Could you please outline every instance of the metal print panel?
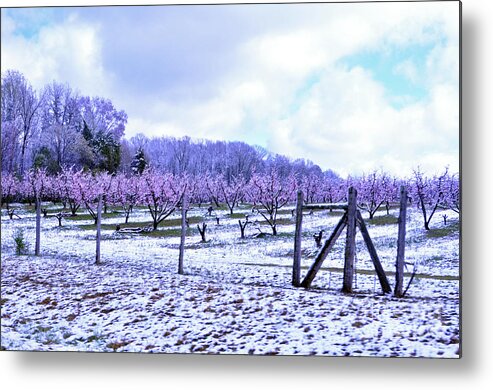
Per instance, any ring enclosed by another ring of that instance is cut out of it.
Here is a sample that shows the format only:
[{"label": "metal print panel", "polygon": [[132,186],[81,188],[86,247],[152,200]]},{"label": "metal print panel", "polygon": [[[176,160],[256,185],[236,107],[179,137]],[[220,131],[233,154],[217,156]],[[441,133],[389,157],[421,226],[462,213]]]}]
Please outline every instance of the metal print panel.
[{"label": "metal print panel", "polygon": [[1,296],[1,349],[9,351],[47,351],[403,357],[457,358],[461,355],[460,298],[460,1],[433,2],[390,2],[1,8],[1,139],[2,143]]}]

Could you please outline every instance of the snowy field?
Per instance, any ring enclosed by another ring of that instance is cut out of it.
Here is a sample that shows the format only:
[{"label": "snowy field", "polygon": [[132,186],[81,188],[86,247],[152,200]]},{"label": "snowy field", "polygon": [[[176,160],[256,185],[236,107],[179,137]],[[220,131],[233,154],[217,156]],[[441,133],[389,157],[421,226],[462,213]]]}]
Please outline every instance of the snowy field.
[{"label": "snowy field", "polygon": [[[291,286],[294,222],[290,209],[282,210],[277,236],[253,237],[258,231],[270,232],[269,226],[262,224],[260,215],[251,213],[251,208],[239,208],[231,218],[225,209],[207,217],[206,207],[190,209],[184,265],[185,275],[178,275],[179,212],[171,215],[157,232],[137,234],[117,233],[113,227],[124,222],[124,216],[115,212],[103,217],[101,252],[103,265],[95,266],[95,229],[92,220],[81,211],[78,217],[64,219],[62,228],[52,215],[60,206],[52,204],[47,218],[42,218],[41,256],[15,256],[13,234],[18,227],[22,228],[33,254],[35,217],[31,207],[16,205],[20,219],[10,220],[2,209],[1,234],[1,348],[11,350],[250,354],[459,358],[459,311],[460,305],[459,276],[459,223],[457,213],[442,210],[433,220],[431,233],[423,230],[421,213],[413,207],[408,210],[406,245],[407,270],[404,282],[405,288],[416,263],[417,273],[405,297],[401,299],[383,295],[361,235],[357,234],[356,274],[353,286],[354,294],[341,294],[344,241],[345,233],[341,236],[308,290]],[[394,284],[398,209],[393,208],[388,217],[383,209],[367,225],[392,288]],[[342,215],[337,212],[320,211],[303,218],[302,279],[316,256],[317,249],[312,235],[325,228],[326,239]],[[138,209],[129,217],[134,226],[144,226],[151,219],[146,209]],[[253,223],[246,226],[246,239],[241,239],[238,221],[248,214]],[[207,242],[202,243],[196,223],[207,222]],[[442,214],[448,214],[447,224],[443,222]]]}]

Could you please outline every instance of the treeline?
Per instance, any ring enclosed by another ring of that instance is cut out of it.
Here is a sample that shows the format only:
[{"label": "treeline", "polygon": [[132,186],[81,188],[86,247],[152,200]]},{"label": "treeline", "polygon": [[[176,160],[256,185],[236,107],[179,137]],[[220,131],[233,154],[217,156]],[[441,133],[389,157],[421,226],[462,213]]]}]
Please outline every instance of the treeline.
[{"label": "treeline", "polygon": [[234,142],[203,140],[193,140],[188,137],[179,138],[167,137],[149,138],[141,134],[127,140],[123,139],[121,147],[122,151],[122,158],[120,170],[125,173],[142,173],[145,168],[150,167],[159,171],[180,175],[186,173],[194,176],[207,174],[214,176],[219,175],[224,177],[228,183],[240,176],[249,180],[254,172],[261,173],[275,169],[282,178],[287,177],[292,174],[299,176],[315,175],[320,177],[327,176],[338,176],[330,170],[323,172],[320,167],[309,160],[301,159],[294,160],[282,155],[270,153],[260,146],[252,146],[242,142]]},{"label": "treeline", "polygon": [[239,176],[249,179],[253,172],[262,172],[275,168],[281,176],[286,177],[291,174],[303,175],[314,174],[321,176],[325,174],[334,175],[332,171],[324,172],[315,164],[303,159],[293,160],[281,155],[275,155],[258,146],[251,146],[241,142],[194,140],[188,137],[181,138],[163,137],[149,138],[141,134],[128,139],[124,138],[127,116],[125,111],[117,109],[108,98],[83,96],[68,85],[54,81],[37,92],[21,72],[9,70],[2,74],[1,85],[1,172],[23,176],[30,169],[45,169],[48,174],[57,174],[67,167],[94,172],[124,173],[141,172],[148,166],[166,173],[200,175],[205,174],[222,175],[229,181]]}]

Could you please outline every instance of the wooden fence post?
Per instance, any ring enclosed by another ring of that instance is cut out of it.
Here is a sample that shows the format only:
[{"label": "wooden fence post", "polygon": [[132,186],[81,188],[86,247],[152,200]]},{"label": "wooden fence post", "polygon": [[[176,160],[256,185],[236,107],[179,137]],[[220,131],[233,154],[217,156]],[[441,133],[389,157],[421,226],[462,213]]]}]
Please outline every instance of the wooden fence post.
[{"label": "wooden fence post", "polygon": [[36,196],[36,219],[35,236],[36,234],[35,243],[35,255],[38,256],[40,255],[40,233],[41,213],[41,201],[38,193]]},{"label": "wooden fence post", "polygon": [[406,222],[407,210],[407,191],[405,186],[401,186],[400,191],[400,209],[398,221],[398,236],[397,247],[396,270],[396,281],[394,293],[396,297],[403,297],[403,277],[404,271],[405,249]]},{"label": "wooden fence post", "polygon": [[186,220],[187,206],[188,208],[186,194],[185,196],[184,194],[182,203],[181,226],[181,234],[179,252],[178,270],[178,274],[182,274],[184,273],[183,269],[184,251],[186,237],[186,233],[187,225]]},{"label": "wooden fence post", "polygon": [[293,271],[292,274],[292,285],[296,287],[300,287],[300,277],[301,255],[301,243],[302,227],[302,223],[303,193],[300,189],[297,193],[296,212],[295,236],[294,245]]},{"label": "wooden fence post", "polygon": [[101,224],[102,204],[102,195],[99,195],[98,199],[97,214],[97,223],[96,244],[96,260],[95,264],[97,265],[101,264],[100,253],[101,230]]},{"label": "wooden fence post", "polygon": [[342,291],[346,293],[352,293],[352,286],[354,270],[355,247],[356,225],[356,213],[357,209],[356,204],[357,196],[357,192],[354,187],[350,187],[348,191],[347,231],[346,240],[343,285]]}]

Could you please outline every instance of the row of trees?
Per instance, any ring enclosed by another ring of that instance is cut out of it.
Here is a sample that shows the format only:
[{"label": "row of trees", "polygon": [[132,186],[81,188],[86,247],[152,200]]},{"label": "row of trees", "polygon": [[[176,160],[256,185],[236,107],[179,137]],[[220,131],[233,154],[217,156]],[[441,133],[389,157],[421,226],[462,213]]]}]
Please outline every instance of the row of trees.
[{"label": "row of trees", "polygon": [[252,146],[242,142],[238,142],[202,140],[193,140],[188,137],[179,138],[167,137],[160,137],[148,138],[142,134],[122,140],[122,155],[120,171],[126,173],[142,172],[145,167],[150,166],[160,171],[179,175],[185,173],[196,176],[209,174],[213,176],[222,175],[229,182],[240,176],[249,180],[254,172],[267,172],[274,169],[284,178],[290,175],[304,176],[314,174],[320,177],[327,175],[337,175],[329,170],[324,173],[320,167],[309,160],[301,159],[294,160],[282,155],[270,153],[260,146]]},{"label": "row of trees", "polygon": [[34,201],[38,198],[47,201],[60,202],[74,216],[82,205],[97,221],[96,204],[101,195],[105,206],[111,205],[119,207],[124,211],[126,224],[134,206],[145,205],[150,213],[154,229],[180,206],[185,194],[190,202],[202,205],[208,203],[216,206],[227,205],[231,215],[240,203],[248,203],[257,208],[272,229],[273,235],[277,234],[276,222],[279,209],[294,202],[298,188],[303,191],[305,203],[334,203],[346,201],[347,190],[351,185],[358,190],[358,206],[367,212],[369,218],[373,218],[377,210],[384,206],[388,209],[399,200],[399,187],[404,184],[408,187],[411,202],[423,212],[424,226],[429,231],[431,220],[437,210],[446,208],[460,213],[460,198],[459,177],[445,170],[443,174],[427,178],[418,169],[410,179],[399,179],[379,171],[358,177],[349,177],[344,180],[332,175],[319,176],[315,174],[299,177],[293,174],[283,177],[276,168],[265,172],[254,172],[249,179],[239,175],[229,180],[223,175],[197,175],[164,173],[148,168],[138,175],[100,173],[94,174],[85,170],[63,169],[56,175],[49,175],[45,169],[31,170],[21,180],[12,174],[2,174],[2,203],[8,204],[14,201]]},{"label": "row of trees", "polygon": [[51,174],[57,174],[65,167],[69,166],[85,170],[129,173],[137,171],[142,172],[147,166],[176,175],[187,174],[196,175],[223,175],[228,182],[239,175],[249,180],[253,172],[261,172],[276,169],[283,178],[291,174],[306,175],[313,172],[322,177],[322,170],[312,162],[303,159],[293,160],[281,155],[272,154],[260,147],[240,142],[193,140],[189,138],[158,137],[150,138],[140,134],[128,139],[123,138],[127,121],[127,114],[122,110],[118,110],[108,98],[83,96],[66,84],[53,82],[38,90],[34,89],[21,72],[9,70],[2,74],[1,85],[1,134],[2,172],[13,173],[22,176],[31,168],[44,168]]}]

